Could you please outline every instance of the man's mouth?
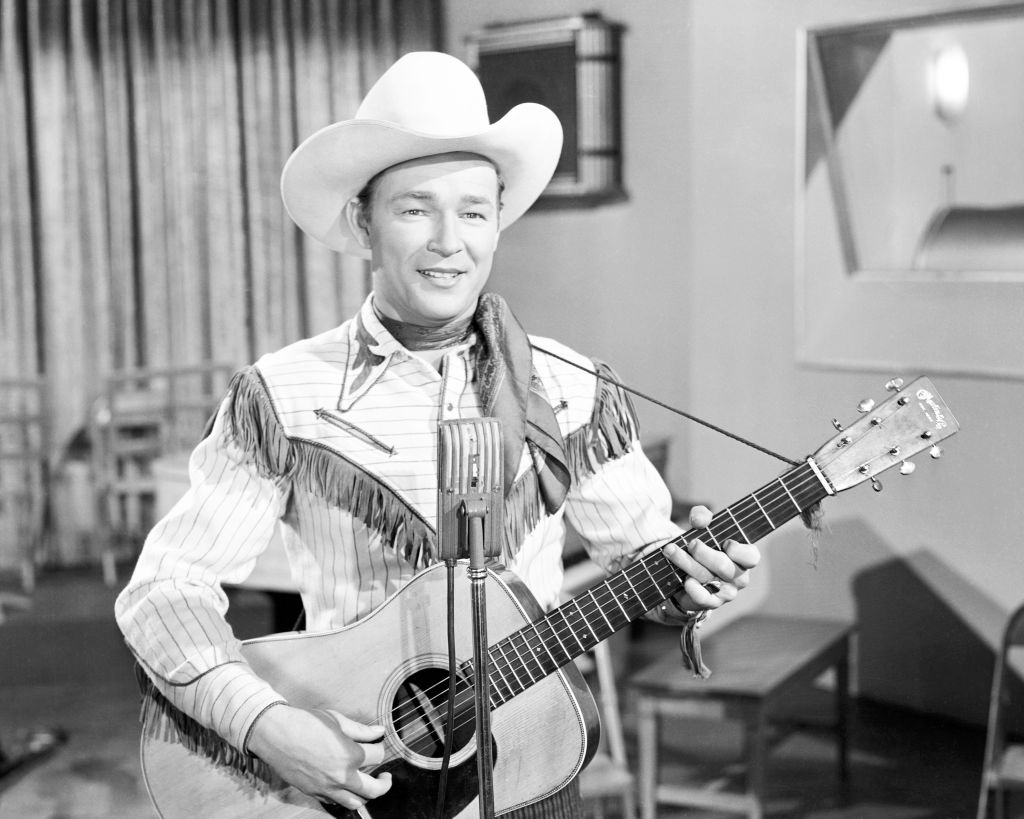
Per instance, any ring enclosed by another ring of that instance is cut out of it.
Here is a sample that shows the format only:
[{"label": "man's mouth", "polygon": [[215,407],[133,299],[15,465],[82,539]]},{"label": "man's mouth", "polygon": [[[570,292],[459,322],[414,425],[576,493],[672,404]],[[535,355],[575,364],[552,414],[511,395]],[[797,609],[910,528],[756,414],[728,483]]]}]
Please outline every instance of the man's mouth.
[{"label": "man's mouth", "polygon": [[453,280],[463,273],[463,271],[455,269],[431,268],[418,269],[418,273],[428,278],[436,280]]}]

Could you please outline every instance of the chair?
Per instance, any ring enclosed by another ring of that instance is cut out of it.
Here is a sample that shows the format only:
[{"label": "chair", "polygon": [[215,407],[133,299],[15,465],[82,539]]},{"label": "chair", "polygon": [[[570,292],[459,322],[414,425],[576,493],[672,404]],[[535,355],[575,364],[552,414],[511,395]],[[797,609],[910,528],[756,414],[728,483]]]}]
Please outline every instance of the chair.
[{"label": "chair", "polygon": [[[46,467],[47,452],[46,397],[46,382],[39,378],[0,378],[0,551],[9,551],[20,568],[23,591],[27,594],[34,590],[36,565],[42,560],[45,517]],[[15,596],[4,596],[0,605],[19,606],[24,602]]]},{"label": "chair", "polygon": [[[579,658],[577,662],[588,681],[597,688],[596,696],[601,718],[601,739],[594,757],[578,778],[586,809],[597,819],[603,819],[606,799],[621,799],[620,816],[624,819],[636,819],[635,778],[629,767],[618,699],[616,676],[608,639],[598,644],[589,654]],[[587,560],[567,567],[563,589],[564,596],[572,598],[606,575],[595,565]]]},{"label": "chair", "polygon": [[1024,677],[1024,604],[1009,617],[995,663],[991,692],[983,770],[977,817],[983,819],[987,818],[990,796],[994,804],[996,819],[1004,819],[1010,790],[1024,790],[1024,737],[1018,736],[1015,743],[1009,720],[1015,706],[1018,713],[1024,706],[1023,702],[1012,703],[1011,691]]},{"label": "chair", "polygon": [[627,759],[614,670],[608,642],[604,641],[593,648],[594,674],[598,687],[597,697],[602,719],[602,734],[598,749],[593,759],[580,775],[581,794],[587,807],[592,810],[595,819],[604,819],[604,803],[606,799],[617,798],[621,800],[621,818],[626,819],[636,819],[635,778],[629,767]]},{"label": "chair", "polygon": [[97,403],[91,428],[100,534],[103,545],[101,557],[105,582],[111,587],[117,583],[116,559],[134,556],[135,548],[153,524],[157,485],[153,472],[154,461],[169,453],[190,451],[200,439],[205,423],[223,396],[233,368],[228,364],[205,363],[196,365],[159,369],[141,369],[116,372],[107,378],[104,393]]}]

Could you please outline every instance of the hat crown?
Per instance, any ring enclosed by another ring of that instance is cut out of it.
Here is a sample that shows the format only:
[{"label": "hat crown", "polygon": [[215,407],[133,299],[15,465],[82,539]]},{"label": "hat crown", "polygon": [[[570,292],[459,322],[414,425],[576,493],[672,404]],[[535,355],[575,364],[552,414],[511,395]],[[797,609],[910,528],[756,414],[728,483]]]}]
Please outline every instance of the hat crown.
[{"label": "hat crown", "polygon": [[476,75],[468,66],[450,55],[434,52],[414,52],[405,55],[393,64],[370,89],[356,113],[355,119],[387,122],[415,132],[442,137],[480,132],[490,125],[484,92]]}]

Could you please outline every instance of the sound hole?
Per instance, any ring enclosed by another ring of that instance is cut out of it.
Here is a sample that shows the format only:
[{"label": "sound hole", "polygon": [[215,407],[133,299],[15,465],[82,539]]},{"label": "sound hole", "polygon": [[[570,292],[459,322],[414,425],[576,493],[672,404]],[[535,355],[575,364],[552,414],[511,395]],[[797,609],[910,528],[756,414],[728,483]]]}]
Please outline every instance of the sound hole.
[{"label": "sound hole", "polygon": [[[392,718],[396,734],[412,752],[428,758],[443,757],[447,727],[449,679],[447,669],[428,668],[415,672],[399,686],[392,704]],[[464,677],[458,677],[456,687],[452,754],[466,746],[473,738],[475,731],[475,712],[471,686]]]}]

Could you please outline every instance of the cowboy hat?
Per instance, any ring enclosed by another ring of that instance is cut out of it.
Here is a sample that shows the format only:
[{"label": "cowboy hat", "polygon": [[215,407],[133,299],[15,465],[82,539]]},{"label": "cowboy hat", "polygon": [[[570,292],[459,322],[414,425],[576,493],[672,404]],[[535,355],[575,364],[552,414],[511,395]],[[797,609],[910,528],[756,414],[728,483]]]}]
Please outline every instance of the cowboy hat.
[{"label": "cowboy hat", "polygon": [[342,211],[376,173],[408,160],[450,152],[468,152],[481,155],[496,164],[504,181],[501,218],[503,228],[518,219],[538,197],[552,177],[562,145],[562,127],[553,111],[536,103],[521,103],[491,125],[481,84],[470,68],[450,55],[434,52],[412,52],[398,59],[371,88],[352,119],[335,123],[317,131],[296,148],[283,169],[281,186],[286,211],[302,230],[332,249],[369,258],[369,253],[354,239]]}]

